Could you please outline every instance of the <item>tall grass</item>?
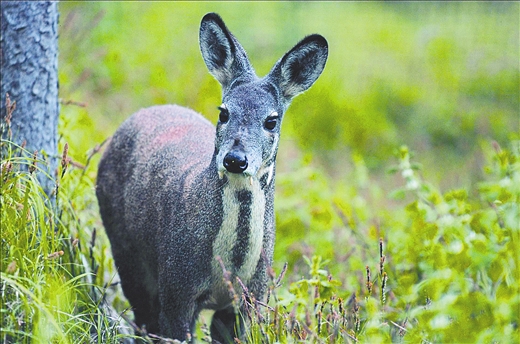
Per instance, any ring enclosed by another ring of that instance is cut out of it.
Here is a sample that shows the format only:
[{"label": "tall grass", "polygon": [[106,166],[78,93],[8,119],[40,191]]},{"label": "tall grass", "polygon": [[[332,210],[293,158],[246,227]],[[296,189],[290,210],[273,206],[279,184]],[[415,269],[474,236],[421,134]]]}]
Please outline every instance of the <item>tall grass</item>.
[{"label": "tall grass", "polygon": [[54,190],[49,196],[43,191],[37,176],[44,173],[44,161],[38,158],[37,152],[28,152],[24,147],[11,141],[10,118],[16,115],[15,104],[7,100],[8,115],[2,125],[2,137],[0,148],[2,153],[1,170],[1,243],[2,253],[0,263],[2,308],[1,313],[1,340],[5,343],[99,343],[116,342],[118,337],[117,322],[110,307],[106,303],[106,290],[98,280],[102,260],[93,255],[96,250],[95,231],[85,219],[83,212],[88,212],[94,200],[92,182],[83,176],[89,165],[78,169],[68,155],[68,146],[65,142],[60,168],[56,178],[45,174],[56,185]]}]

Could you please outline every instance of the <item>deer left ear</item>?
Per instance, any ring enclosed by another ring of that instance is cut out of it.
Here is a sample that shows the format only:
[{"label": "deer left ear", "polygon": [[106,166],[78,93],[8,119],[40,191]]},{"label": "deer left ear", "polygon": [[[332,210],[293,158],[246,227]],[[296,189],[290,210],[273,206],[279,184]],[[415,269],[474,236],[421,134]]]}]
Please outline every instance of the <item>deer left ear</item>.
[{"label": "deer left ear", "polygon": [[227,28],[219,15],[215,13],[208,13],[202,19],[199,34],[199,42],[202,56],[209,71],[219,82],[225,91],[229,87],[232,81],[244,75],[254,75],[254,71],[250,64],[245,51],[240,44]]},{"label": "deer left ear", "polygon": [[317,33],[306,37],[297,44],[278,61],[268,76],[274,83],[278,85],[280,92],[286,101],[289,102],[297,95],[307,90],[318,78],[321,74],[325,66],[328,55],[328,44],[325,38]]}]

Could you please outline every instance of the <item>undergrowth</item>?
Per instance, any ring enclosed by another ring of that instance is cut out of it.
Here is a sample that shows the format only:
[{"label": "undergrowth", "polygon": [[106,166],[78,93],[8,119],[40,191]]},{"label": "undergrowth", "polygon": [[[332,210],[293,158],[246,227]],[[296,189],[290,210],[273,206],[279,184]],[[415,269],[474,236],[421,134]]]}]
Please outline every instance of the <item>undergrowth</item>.
[{"label": "undergrowth", "polygon": [[15,103],[7,99],[7,116],[1,127],[2,138],[0,148],[2,154],[1,169],[1,258],[0,262],[1,280],[1,342],[6,343],[116,343],[121,335],[118,320],[119,316],[106,301],[106,290],[104,286],[103,265],[104,259],[97,248],[94,207],[93,182],[85,173],[91,166],[84,166],[72,160],[68,153],[68,144],[61,142],[63,152],[60,166],[55,177],[44,175],[54,181],[55,189],[48,195],[44,192],[37,177],[46,170],[41,167],[46,163],[38,157],[38,152],[29,152],[22,146],[11,141],[10,117],[15,114]]},{"label": "undergrowth", "polygon": [[[479,342],[514,343],[518,338],[520,297],[519,282],[520,142],[513,141],[507,150],[493,143],[487,151],[487,179],[479,183],[473,192],[458,189],[443,194],[420,177],[420,169],[411,159],[408,149],[403,147],[397,151],[397,164],[392,171],[401,187],[391,194],[396,209],[375,208],[370,198],[381,199],[380,190],[367,174],[360,157],[354,157],[357,175],[349,179],[350,187],[327,188],[323,175],[308,165],[289,177],[281,175],[277,197],[280,206],[277,221],[279,227],[276,265],[269,270],[270,284],[267,300],[257,300],[244,288],[230,290],[237,303],[245,301],[247,312],[242,315],[251,325],[244,341],[251,343],[359,343],[394,342],[410,343]],[[118,285],[107,239],[100,225],[94,193],[96,164],[92,158],[99,150],[99,146],[73,160],[64,134],[60,141],[62,151],[60,167],[53,178],[56,189],[48,196],[42,189],[36,176],[43,171],[44,160],[11,140],[9,116],[13,114],[14,104],[8,104],[9,115],[2,125],[1,200],[2,251],[1,260],[1,339],[6,343],[117,343],[134,337],[130,312]],[[202,321],[195,336],[202,342],[210,342],[207,323]],[[299,230],[303,235],[284,240],[284,233]],[[299,201],[292,200],[288,194],[297,189]],[[142,341],[155,337],[151,334]]]}]

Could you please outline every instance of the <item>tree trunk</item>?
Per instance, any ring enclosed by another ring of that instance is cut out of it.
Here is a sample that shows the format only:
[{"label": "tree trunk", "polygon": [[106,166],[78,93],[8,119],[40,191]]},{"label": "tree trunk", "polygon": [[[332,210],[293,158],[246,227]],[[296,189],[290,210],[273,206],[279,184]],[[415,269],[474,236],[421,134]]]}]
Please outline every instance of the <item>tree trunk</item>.
[{"label": "tree trunk", "polygon": [[[38,157],[46,159],[48,164],[40,164],[39,167],[44,168],[50,176],[54,177],[57,166],[57,128],[59,111],[57,66],[58,58],[58,11],[56,2],[26,1],[1,1],[1,69],[2,74],[1,87],[1,117],[3,121],[6,115],[6,93],[8,93],[12,101],[16,101],[16,109],[13,114],[11,125],[13,135],[12,140],[20,144],[26,140],[26,147],[30,152],[39,151]],[[51,192],[55,183],[40,173],[39,178],[47,194]]]}]

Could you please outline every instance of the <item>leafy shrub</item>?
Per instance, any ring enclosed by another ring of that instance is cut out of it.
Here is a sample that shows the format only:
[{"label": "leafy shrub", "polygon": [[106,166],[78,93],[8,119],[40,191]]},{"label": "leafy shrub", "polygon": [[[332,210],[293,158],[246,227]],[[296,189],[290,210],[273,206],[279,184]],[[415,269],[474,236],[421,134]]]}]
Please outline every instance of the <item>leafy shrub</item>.
[{"label": "leafy shrub", "polygon": [[[387,342],[392,341],[415,342],[514,342],[518,337],[520,297],[519,277],[520,199],[520,141],[513,141],[509,150],[503,149],[493,142],[494,152],[488,152],[489,166],[485,169],[489,175],[487,180],[478,184],[472,196],[465,190],[453,190],[443,194],[419,177],[417,164],[412,164],[407,147],[403,147],[398,151],[399,163],[392,171],[401,175],[405,185],[390,195],[397,199],[411,198],[405,209],[356,211],[354,204],[366,202],[349,197],[340,201],[321,184],[298,191],[300,203],[287,202],[278,214],[278,222],[284,235],[299,228],[307,234],[293,242],[296,252],[281,256],[290,261],[298,273],[299,254],[316,252],[312,260],[306,259],[307,277],[292,282],[289,288],[278,293],[279,299],[272,307],[273,316],[281,319],[272,324],[284,323],[284,335],[294,339],[309,339],[330,342]],[[331,200],[336,204],[344,203],[345,212],[336,212],[336,217],[345,217],[343,231],[331,231],[330,224],[338,224],[340,219],[329,219],[335,217]],[[282,178],[282,195],[303,182],[298,178],[293,180]],[[368,223],[377,221],[381,237],[378,257],[372,226]],[[349,246],[359,247],[356,252],[343,259],[335,253]],[[328,271],[323,269],[322,252],[334,259],[328,262]],[[295,214],[305,213],[306,217],[289,213],[288,208],[295,206]],[[332,278],[331,271],[342,277],[339,281]],[[320,203],[321,211],[308,211]],[[269,337],[271,326],[263,330],[265,336]],[[309,219],[294,223],[294,218]],[[275,338],[281,342],[292,342],[287,339]],[[367,181],[363,178],[350,178],[357,181]],[[367,263],[364,270],[360,265],[361,261]],[[327,331],[320,331],[325,323]],[[355,235],[347,231],[359,231]],[[322,216],[324,210],[329,216]]]}]

